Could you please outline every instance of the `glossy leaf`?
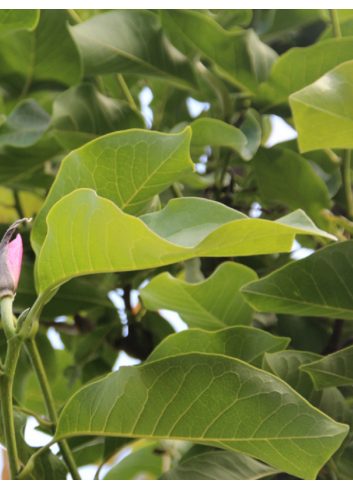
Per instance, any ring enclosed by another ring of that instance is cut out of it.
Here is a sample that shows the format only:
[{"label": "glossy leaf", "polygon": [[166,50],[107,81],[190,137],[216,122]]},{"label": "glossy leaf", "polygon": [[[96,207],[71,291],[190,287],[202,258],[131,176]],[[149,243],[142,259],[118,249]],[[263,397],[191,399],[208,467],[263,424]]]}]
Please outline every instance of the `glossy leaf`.
[{"label": "glossy leaf", "polygon": [[316,391],[313,381],[307,373],[303,371],[306,364],[316,360],[319,356],[311,353],[292,351],[280,351],[282,352],[271,354],[266,353],[263,360],[263,369],[275,375],[284,381],[294,389],[299,394],[309,401],[313,405],[329,416],[339,422],[350,424],[352,420],[352,415],[349,407],[340,391],[335,387],[320,391]]},{"label": "glossy leaf", "polygon": [[323,389],[327,387],[348,385],[353,384],[353,347],[349,347],[327,356],[314,362],[304,366],[302,369],[310,375],[317,389]]},{"label": "glossy leaf", "polygon": [[0,36],[22,29],[31,30],[35,29],[39,20],[39,9],[0,9]]},{"label": "glossy leaf", "polygon": [[292,94],[315,82],[326,73],[342,63],[351,60],[351,55],[353,47],[353,38],[344,38],[342,39],[332,39],[303,48],[294,48],[289,50],[278,59],[271,72],[268,82],[261,86],[256,98],[256,106],[261,107],[261,112],[270,111],[271,108],[288,101],[288,97]]},{"label": "glossy leaf", "polygon": [[222,146],[227,147],[239,152],[243,150],[247,143],[247,139],[243,132],[239,129],[231,125],[219,120],[207,118],[201,118],[189,124],[192,130],[191,146],[199,147],[202,151],[205,146],[220,147]]},{"label": "glossy leaf", "polygon": [[252,320],[253,312],[239,292],[240,288],[247,283],[257,280],[257,276],[254,271],[242,265],[231,262],[226,262],[219,266],[212,276],[202,282],[191,284],[173,277],[167,273],[160,274],[141,290],[140,294],[146,307],[151,310],[162,309],[168,309],[178,312],[182,319],[188,324],[189,328],[197,328],[211,331],[238,324],[250,325]]},{"label": "glossy leaf", "polygon": [[142,220],[124,213],[112,202],[97,195],[93,190],[80,189],[64,197],[52,208],[47,217],[48,233],[39,257],[38,270],[41,294],[49,288],[54,288],[73,277],[93,273],[136,270],[157,267],[197,256],[244,256],[261,253],[268,253],[290,251],[295,233],[330,236],[316,228],[303,212],[299,211],[274,222],[247,218],[243,215],[220,204],[202,199],[178,199],[169,203],[167,207],[162,211],[144,216]]},{"label": "glossy leaf", "polygon": [[279,471],[252,458],[242,454],[225,451],[218,451],[216,452],[206,453],[192,458],[163,474],[159,480],[258,480],[278,473]]},{"label": "glossy leaf", "polygon": [[114,73],[125,73],[146,76],[162,77],[168,81],[186,88],[193,88],[196,84],[196,78],[191,63],[171,45],[163,33],[157,16],[147,11],[132,11],[127,10],[103,13],[71,28],[71,32],[81,51],[84,64],[85,75],[96,75]]},{"label": "glossy leaf", "polygon": [[262,360],[265,352],[273,353],[285,349],[289,342],[289,338],[283,338],[277,337],[259,329],[251,328],[243,326],[237,326],[214,332],[210,332],[195,330],[187,330],[168,337],[152,352],[147,361],[149,362],[185,353],[196,353],[221,354],[229,357],[236,358],[259,368],[262,366]]},{"label": "glossy leaf", "polygon": [[0,63],[1,67],[0,80],[5,86],[10,86],[11,90],[15,90],[19,93],[27,93],[30,87],[37,84],[49,82],[55,82],[66,85],[78,83],[81,77],[81,60],[77,47],[70,34],[67,27],[68,13],[63,9],[41,9],[40,19],[37,28],[32,32],[22,30],[2,37],[0,49]]},{"label": "glossy leaf", "polygon": [[323,209],[330,209],[331,203],[327,188],[324,183],[311,166],[309,162],[295,152],[286,149],[278,148],[269,148],[271,149],[260,148],[253,160],[253,163],[259,187],[261,194],[269,201],[288,205],[293,210],[300,208],[304,210],[319,226],[327,227],[327,222],[321,214]]},{"label": "glossy leaf", "polygon": [[330,246],[318,251],[306,258],[289,264],[277,271],[258,281],[243,287],[242,292],[249,303],[256,310],[264,312],[273,312],[311,316],[320,316],[347,319],[353,319],[353,308],[352,295],[353,285],[352,280],[353,244],[350,240]]},{"label": "glossy leaf", "polygon": [[353,61],[341,65],[327,73],[313,84],[294,94],[289,98],[298,134],[298,143],[302,152],[325,148],[353,148],[353,112],[352,108],[353,102]]},{"label": "glossy leaf", "polygon": [[9,115],[4,124],[0,126],[0,143],[16,147],[27,147],[36,143],[48,128],[50,121],[50,117],[40,106],[35,100],[25,100],[16,107],[13,112]]},{"label": "glossy leaf", "polygon": [[162,23],[168,30],[169,25],[178,33],[180,38],[191,44],[205,56],[215,63],[222,76],[240,89],[254,91],[259,84],[267,79],[271,68],[277,58],[277,54],[268,46],[260,41],[252,30],[237,30],[233,32],[226,32],[216,21],[201,13],[193,10],[176,10],[162,9],[161,14]]},{"label": "glossy leaf", "polygon": [[304,478],[313,479],[321,467],[340,445],[347,434],[348,427],[335,422],[314,408],[282,381],[241,361],[218,355],[196,354],[187,354],[152,362],[142,366],[122,368],[103,379],[84,388],[67,403],[60,417],[55,438],[85,434],[181,439],[204,443],[246,453],[291,474]]},{"label": "glossy leaf", "polygon": [[36,219],[31,239],[36,252],[38,252],[44,241],[47,231],[46,218],[50,209],[63,197],[76,189],[85,188],[92,188],[96,190],[98,195],[110,199],[126,213],[133,214],[139,213],[151,198],[167,188],[176,180],[193,169],[193,165],[189,155],[189,148],[191,136],[191,132],[189,128],[179,134],[171,135],[135,129],[106,136],[92,142],[68,155],[63,161],[59,172],[45,203]]},{"label": "glossy leaf", "polygon": [[53,117],[51,123],[51,127],[53,130],[56,138],[62,146],[69,150],[75,149],[98,137],[108,133],[131,128],[144,128],[145,124],[142,115],[125,103],[107,97],[98,92],[95,86],[89,83],[83,83],[83,84],[73,87],[62,93],[55,99],[53,109]]}]

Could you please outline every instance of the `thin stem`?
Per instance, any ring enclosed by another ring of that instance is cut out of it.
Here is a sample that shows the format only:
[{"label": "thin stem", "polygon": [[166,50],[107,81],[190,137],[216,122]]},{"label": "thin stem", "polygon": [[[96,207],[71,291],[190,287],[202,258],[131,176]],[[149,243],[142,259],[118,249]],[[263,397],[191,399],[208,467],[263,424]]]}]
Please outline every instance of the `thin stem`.
[{"label": "thin stem", "polygon": [[333,35],[337,38],[341,38],[341,34],[339,18],[338,17],[337,10],[335,9],[329,9],[331,19],[332,23]]},{"label": "thin stem", "polygon": [[[19,471],[19,464],[14,423],[12,398],[13,382],[20,351],[22,344],[22,340],[17,336],[12,336],[8,341],[6,358],[3,375],[0,376],[1,405],[5,436],[5,439],[8,456],[11,478],[11,479],[15,479]],[[1,304],[3,304],[3,299]]]},{"label": "thin stem", "polygon": [[16,409],[19,411],[23,412],[23,413],[28,415],[34,417],[41,426],[45,428],[52,428],[53,426],[53,422],[47,420],[42,418],[41,416],[34,412],[24,407],[20,406],[16,406]]},{"label": "thin stem", "polygon": [[14,189],[13,193],[15,202],[15,209],[16,209],[19,216],[19,219],[23,219],[24,218],[24,214],[20,200],[18,191]]},{"label": "thin stem", "polygon": [[177,183],[174,182],[171,187],[174,194],[176,198],[182,198],[183,196],[183,195]]},{"label": "thin stem", "polygon": [[1,298],[1,317],[4,330],[7,340],[11,339],[15,334],[15,327],[13,319],[12,302],[13,304],[13,296],[6,296]]},{"label": "thin stem", "polygon": [[103,79],[100,75],[98,75],[95,77],[98,89],[100,92],[101,93],[105,96],[107,95]]},{"label": "thin stem", "polygon": [[341,172],[343,188],[344,190],[347,208],[347,215],[352,221],[353,217],[353,199],[352,195],[351,176],[351,150],[347,149],[344,152],[344,156],[343,163],[341,167]]},{"label": "thin stem", "polygon": [[121,87],[128,102],[134,109],[138,110],[134,100],[128,87],[122,75],[121,74],[117,74],[117,79]]},{"label": "thin stem", "polygon": [[74,9],[66,9],[69,14],[71,17],[77,24],[82,23],[82,19],[79,16]]},{"label": "thin stem", "polygon": [[[36,375],[42,394],[48,415],[49,419],[56,425],[58,421],[58,417],[57,414],[48,379],[38,350],[34,338],[27,338],[25,341],[25,347]],[[73,456],[66,440],[64,440],[58,443],[64,459],[74,480],[80,480],[81,478],[78,472]]]},{"label": "thin stem", "polygon": [[33,454],[29,459],[26,465],[22,471],[21,471],[15,479],[20,480],[24,479],[30,475],[33,470],[35,466],[35,460],[47,450],[55,443],[57,443],[56,439],[52,439],[48,444],[42,447]]}]

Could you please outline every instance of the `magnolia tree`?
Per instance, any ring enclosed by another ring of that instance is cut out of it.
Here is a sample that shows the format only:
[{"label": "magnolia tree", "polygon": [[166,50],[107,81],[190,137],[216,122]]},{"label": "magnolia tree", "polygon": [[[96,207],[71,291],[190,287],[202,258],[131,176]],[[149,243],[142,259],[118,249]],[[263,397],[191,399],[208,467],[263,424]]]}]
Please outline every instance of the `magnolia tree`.
[{"label": "magnolia tree", "polygon": [[[2,124],[0,128],[0,210],[1,214],[0,283],[2,327],[0,331],[1,443],[6,449],[12,479],[80,479],[80,466],[96,464],[96,479],[345,479],[353,479],[353,442],[350,434],[353,374],[353,212],[351,180],[351,149],[353,145],[353,22],[353,10],[236,10],[0,10],[0,73]],[[275,115],[297,130],[298,138],[270,147],[267,143]],[[28,417],[34,417],[40,431],[50,436],[48,445],[36,449],[23,438]],[[158,313],[162,309],[177,312],[189,328],[179,333]],[[148,118],[141,114],[140,93],[153,95]],[[291,251],[294,240],[312,254],[295,261]],[[121,352],[135,359],[136,366],[116,368]],[[62,349],[54,348],[48,338],[49,327],[60,335]],[[54,455],[49,446],[59,444],[59,452]],[[196,118],[194,109],[198,101],[202,109]]]}]

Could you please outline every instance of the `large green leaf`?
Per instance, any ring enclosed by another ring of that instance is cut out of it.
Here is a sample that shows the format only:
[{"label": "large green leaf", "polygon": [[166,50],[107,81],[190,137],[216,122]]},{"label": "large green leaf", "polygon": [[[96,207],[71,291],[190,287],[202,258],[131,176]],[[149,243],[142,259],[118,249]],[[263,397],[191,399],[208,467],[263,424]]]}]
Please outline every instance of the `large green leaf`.
[{"label": "large green leaf", "polygon": [[209,332],[197,330],[186,330],[168,337],[152,352],[147,361],[149,362],[185,353],[203,353],[222,354],[228,357],[236,358],[259,368],[262,366],[262,360],[265,352],[274,353],[285,349],[291,339],[277,337],[261,330],[244,326],[236,326],[215,332]]},{"label": "large green leaf", "polygon": [[16,147],[27,147],[36,143],[48,128],[50,121],[50,117],[48,113],[44,111],[41,107],[35,100],[29,99],[20,103],[8,117],[3,125],[0,126],[0,143]]},{"label": "large green leaf", "polygon": [[290,102],[298,134],[298,143],[302,152],[325,148],[353,148],[353,61],[348,61],[327,73],[313,84],[290,96]]},{"label": "large green leaf", "polygon": [[331,237],[327,233],[318,230],[302,211],[297,211],[277,221],[268,221],[248,218],[244,215],[222,205],[205,199],[188,198],[172,200],[163,211],[147,215],[141,219],[125,214],[113,202],[98,196],[93,190],[79,189],[64,197],[52,208],[47,217],[48,232],[38,260],[38,273],[41,293],[50,288],[54,288],[75,276],[100,272],[136,270],[157,267],[197,256],[243,256],[258,254],[290,251],[295,234],[311,234]]},{"label": "large green leaf", "polygon": [[321,213],[322,209],[331,209],[331,202],[326,185],[316,173],[308,161],[293,151],[281,148],[269,148],[271,149],[260,148],[253,159],[253,163],[260,191],[267,201],[283,203],[287,205],[292,209],[302,208],[318,225],[324,227],[328,225]]},{"label": "large green leaf", "polygon": [[66,24],[69,17],[65,9],[43,9],[41,13],[37,28],[32,32],[22,30],[2,37],[0,49],[0,62],[1,68],[0,79],[11,91],[15,90],[20,93],[26,94],[31,86],[47,82],[55,82],[66,85],[78,83],[81,77],[81,59],[75,43],[71,37]]},{"label": "large green leaf", "polygon": [[258,311],[294,314],[306,316],[320,316],[347,319],[353,319],[353,303],[352,299],[353,281],[353,241],[346,241],[326,247],[304,259],[290,263],[279,270],[258,281],[243,287],[242,292],[249,303]]},{"label": "large green leaf", "polygon": [[55,182],[51,189],[46,201],[35,221],[31,238],[34,249],[38,252],[44,241],[47,231],[46,218],[53,205],[63,197],[73,191],[80,188],[94,188],[100,196],[110,199],[126,213],[133,214],[139,213],[151,198],[167,188],[176,180],[193,169],[193,164],[189,155],[189,150],[191,135],[190,129],[185,130],[179,134],[173,135],[135,129],[117,133],[100,138],[71,153],[63,160]]},{"label": "large green leaf", "polygon": [[238,360],[218,355],[198,354],[194,353],[167,358],[138,367],[124,367],[103,379],[84,388],[71,398],[64,408],[59,420],[55,439],[85,434],[180,439],[203,443],[246,453],[291,474],[313,480],[322,466],[341,444],[348,431],[348,427],[335,422],[314,408],[286,384],[269,374]]},{"label": "large green leaf", "polygon": [[160,478],[160,480],[258,480],[276,474],[280,471],[243,454],[226,451],[217,451],[203,454],[190,458],[190,459],[165,473]]},{"label": "large green leaf", "polygon": [[35,29],[39,20],[39,9],[0,9],[0,36],[22,29],[32,30]]},{"label": "large green leaf", "polygon": [[236,151],[241,152],[247,143],[247,138],[241,130],[220,120],[207,118],[201,118],[189,124],[192,129],[192,137],[191,144],[203,150],[205,146],[210,145],[208,146],[218,147],[223,146],[228,147]]},{"label": "large green leaf", "polygon": [[277,58],[277,54],[268,46],[260,41],[252,30],[238,30],[231,32],[224,30],[216,21],[201,13],[193,10],[177,10],[161,9],[161,16],[162,23],[167,29],[171,27],[180,38],[191,44],[205,56],[215,63],[222,75],[233,84],[239,88],[252,91],[256,90],[258,84],[266,80],[272,66]]},{"label": "large green leaf", "polygon": [[263,369],[275,375],[284,381],[314,406],[337,421],[350,424],[352,420],[352,415],[349,407],[340,391],[334,387],[319,391],[316,390],[313,382],[309,375],[300,368],[303,366],[321,357],[312,353],[292,351],[282,351],[277,353],[271,354],[265,353],[263,364]]},{"label": "large green leaf", "polygon": [[295,48],[291,49],[281,56],[272,69],[268,82],[262,85],[256,98],[255,105],[261,107],[262,112],[268,111],[273,107],[287,101],[289,96],[293,93],[298,91],[318,80],[320,77],[340,64],[350,60],[353,47],[353,38],[332,39],[303,48]]},{"label": "large green leaf", "polygon": [[167,273],[160,274],[141,290],[140,294],[147,308],[153,310],[162,308],[176,311],[190,328],[198,328],[206,330],[215,330],[238,324],[250,325],[252,321],[253,311],[248,305],[239,292],[242,286],[257,279],[257,275],[253,270],[242,265],[231,262],[225,262],[206,280],[196,284],[191,284],[173,277]]},{"label": "large green leaf", "polygon": [[172,46],[164,35],[157,16],[150,11],[114,11],[100,14],[70,29],[82,53],[85,74],[92,75],[115,73],[123,73],[161,77],[169,81],[186,88],[196,87],[196,78],[191,63],[179,52]]},{"label": "large green leaf", "polygon": [[133,109],[128,104],[107,97],[98,92],[97,88],[92,83],[84,83],[77,86],[72,87],[58,96],[54,102],[51,126],[59,143],[67,149],[73,150],[98,137],[108,133],[131,128],[144,128],[145,124],[142,116],[138,111]]},{"label": "large green leaf", "polygon": [[317,389],[322,389],[327,387],[348,385],[353,384],[353,347],[349,347],[304,366],[302,369],[306,372],[310,374]]}]

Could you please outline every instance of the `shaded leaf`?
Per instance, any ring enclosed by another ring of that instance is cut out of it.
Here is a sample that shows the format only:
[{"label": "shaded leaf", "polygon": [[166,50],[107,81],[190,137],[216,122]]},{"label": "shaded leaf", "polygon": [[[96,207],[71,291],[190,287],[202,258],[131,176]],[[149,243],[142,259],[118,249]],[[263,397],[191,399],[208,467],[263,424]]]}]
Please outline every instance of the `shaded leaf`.
[{"label": "shaded leaf", "polygon": [[206,453],[192,458],[163,474],[159,480],[258,480],[271,475],[277,474],[279,471],[252,458],[242,454],[225,451],[218,451],[216,452]]},{"label": "shaded leaf", "polygon": [[69,17],[65,9],[42,9],[38,25],[34,32],[30,32],[23,30],[2,37],[0,49],[0,62],[1,68],[0,79],[3,84],[9,87],[11,91],[25,94],[31,86],[50,81],[66,85],[78,83],[81,77],[81,60],[77,47],[68,30],[66,23]]},{"label": "shaded leaf", "polygon": [[144,128],[145,124],[142,116],[138,111],[131,108],[128,104],[106,97],[99,92],[93,84],[87,83],[72,87],[55,98],[53,109],[53,117],[51,123],[51,127],[56,138],[62,146],[69,150],[75,149],[98,137],[111,132],[133,128]]},{"label": "shaded leaf", "polygon": [[238,360],[218,355],[188,354],[168,358],[137,367],[123,367],[105,378],[82,389],[66,404],[60,417],[55,439],[82,434],[96,434],[116,436],[148,437],[179,439],[201,442],[246,453],[289,473],[303,478],[314,479],[322,466],[341,444],[347,433],[349,427],[336,423],[315,409],[281,380]]},{"label": "shaded leaf", "polygon": [[265,353],[263,361],[263,369],[275,375],[283,380],[313,405],[337,421],[350,424],[352,420],[352,414],[341,392],[335,387],[321,391],[317,391],[310,377],[303,369],[306,364],[316,360],[319,356],[311,353],[291,351],[280,351],[282,352],[271,354]]},{"label": "shaded leaf", "polygon": [[163,472],[163,460],[164,456],[155,450],[162,450],[161,444],[157,442],[148,442],[147,446],[143,446],[147,443],[143,442],[142,448],[137,448],[130,454],[125,457],[119,462],[104,476],[104,480],[139,480],[143,479],[153,480],[157,479]]},{"label": "shaded leaf", "polygon": [[191,145],[197,147],[203,151],[204,147],[208,145],[210,146],[217,147],[223,146],[228,147],[236,151],[241,152],[247,143],[247,139],[241,130],[220,120],[203,117],[198,119],[190,124],[192,131]]},{"label": "shaded leaf", "polygon": [[289,98],[298,134],[298,143],[302,152],[325,148],[353,148],[353,61],[341,65],[327,73],[313,84],[294,94]]},{"label": "shaded leaf", "polygon": [[226,32],[216,21],[201,13],[193,10],[176,10],[162,9],[161,14],[162,23],[168,30],[169,25],[178,33],[180,38],[191,44],[205,56],[215,63],[219,70],[221,75],[237,87],[246,90],[254,91],[258,84],[266,80],[272,66],[277,58],[277,54],[268,46],[260,41],[252,30],[238,30],[234,32]]},{"label": "shaded leaf", "polygon": [[171,335],[166,339],[152,352],[147,361],[149,362],[185,353],[207,353],[220,354],[230,357],[239,359],[261,369],[263,356],[265,352],[273,353],[285,349],[289,342],[289,338],[280,338],[258,329],[241,326],[236,326],[215,332],[210,332],[195,330],[191,330],[183,331],[175,335]]},{"label": "shaded leaf", "polygon": [[353,258],[353,244],[350,240],[332,245],[318,251],[306,258],[291,263],[258,281],[243,287],[242,292],[246,299],[255,310],[266,312],[275,312],[308,316],[320,316],[347,319],[353,319],[353,304],[352,300],[353,280],[352,266]]},{"label": "shaded leaf", "polygon": [[100,196],[110,199],[124,211],[130,214],[138,214],[152,197],[170,186],[174,181],[194,168],[189,155],[189,148],[191,136],[191,132],[189,128],[178,134],[172,135],[140,130],[136,129],[117,133],[100,138],[71,153],[63,160],[55,182],[51,189],[46,201],[36,219],[33,229],[31,238],[35,251],[38,252],[44,241],[47,231],[46,218],[49,211],[56,202],[69,193],[79,188],[94,188]]},{"label": "shaded leaf", "polygon": [[275,221],[268,221],[248,218],[244,215],[217,203],[203,199],[185,198],[171,201],[163,211],[144,216],[142,220],[124,213],[112,202],[98,196],[93,190],[79,189],[64,197],[52,208],[47,217],[48,233],[39,257],[38,266],[38,274],[41,292],[54,288],[75,276],[113,271],[126,271],[158,267],[197,256],[245,256],[254,254],[290,251],[295,234],[312,234],[330,237],[327,233],[318,230],[301,210]]},{"label": "shaded leaf", "polygon": [[0,126],[0,143],[16,147],[27,147],[32,145],[38,141],[43,134],[49,127],[50,117],[40,106],[36,101],[29,99],[20,103],[8,117],[3,125]]},{"label": "shaded leaf", "polygon": [[147,11],[123,11],[119,10],[101,14],[71,28],[71,32],[81,51],[84,64],[85,75],[94,75],[114,73],[125,73],[146,76],[162,77],[171,82],[186,88],[196,87],[196,80],[192,65],[185,57],[172,46],[164,35],[157,16]]},{"label": "shaded leaf", "polygon": [[0,9],[0,36],[22,29],[31,30],[35,29],[38,23],[39,19],[39,9]]},{"label": "shaded leaf", "polygon": [[240,129],[247,138],[247,144],[241,148],[240,155],[245,161],[251,160],[256,153],[260,145],[261,141],[262,132],[261,127],[259,120],[260,120],[259,116],[255,110],[250,108],[247,113],[245,120],[240,127]]},{"label": "shaded leaf", "polygon": [[310,375],[317,389],[322,389],[327,387],[348,385],[353,384],[353,347],[349,347],[327,356],[314,362],[304,366],[302,369]]},{"label": "shaded leaf", "polygon": [[231,262],[225,262],[217,268],[213,275],[206,280],[195,284],[191,284],[173,277],[167,273],[160,274],[141,290],[140,294],[146,307],[151,310],[162,309],[169,309],[177,312],[190,328],[197,328],[211,331],[238,324],[250,325],[252,321],[253,311],[248,305],[239,292],[240,288],[247,283],[257,280],[257,274],[252,270],[242,265]]},{"label": "shaded leaf", "polygon": [[324,217],[320,215],[322,209],[331,209],[331,203],[327,188],[323,181],[315,172],[308,161],[295,152],[281,148],[260,148],[253,159],[253,164],[259,187],[261,193],[267,201],[280,203],[288,205],[293,210],[300,208],[304,210],[318,225],[324,228],[327,227],[327,222]]}]

